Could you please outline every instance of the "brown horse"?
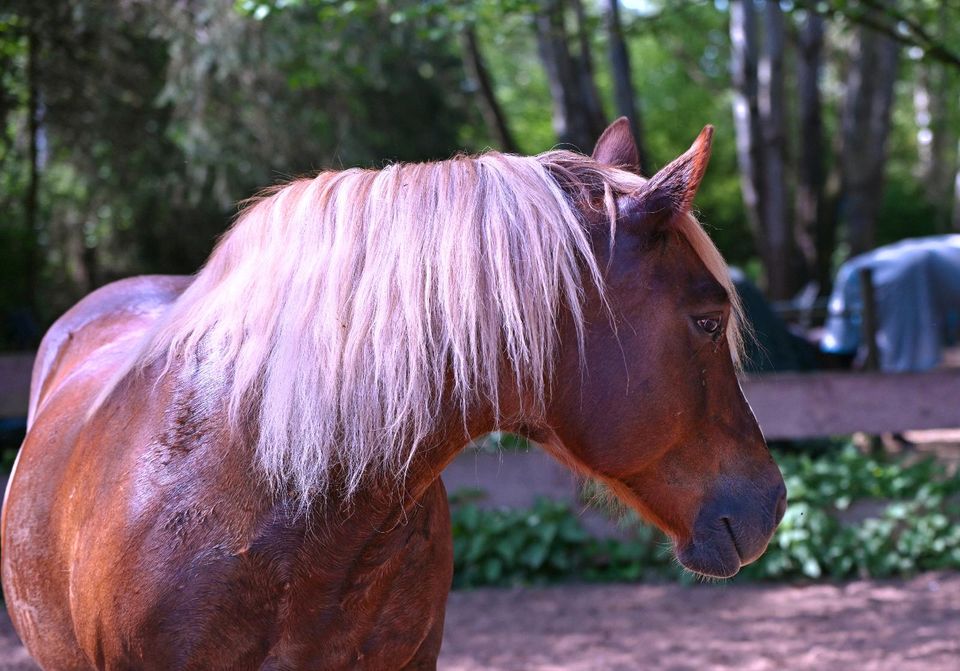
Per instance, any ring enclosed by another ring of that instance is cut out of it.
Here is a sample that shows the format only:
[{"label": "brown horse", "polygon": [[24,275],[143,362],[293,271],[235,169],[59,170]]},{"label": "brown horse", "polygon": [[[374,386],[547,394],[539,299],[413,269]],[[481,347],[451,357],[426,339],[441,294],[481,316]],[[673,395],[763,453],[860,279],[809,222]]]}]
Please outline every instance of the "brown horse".
[{"label": "brown horse", "polygon": [[495,428],[524,434],[578,471],[606,482],[617,495],[673,538],[680,563],[707,576],[731,576],[762,553],[785,508],[785,487],[736,379],[738,305],[721,258],[689,210],[708,160],[711,130],[706,128],[689,151],[647,181],[640,177],[627,123],[621,119],[605,131],[591,158],[560,150],[528,158],[491,153],[435,163],[321,174],[277,189],[249,206],[195,278],[143,277],[110,284],[85,298],[49,329],[34,370],[28,432],[6,494],[2,525],[2,577],[7,606],[24,644],[45,669],[387,669],[436,667],[452,567],[450,524],[441,471],[470,440]]}]

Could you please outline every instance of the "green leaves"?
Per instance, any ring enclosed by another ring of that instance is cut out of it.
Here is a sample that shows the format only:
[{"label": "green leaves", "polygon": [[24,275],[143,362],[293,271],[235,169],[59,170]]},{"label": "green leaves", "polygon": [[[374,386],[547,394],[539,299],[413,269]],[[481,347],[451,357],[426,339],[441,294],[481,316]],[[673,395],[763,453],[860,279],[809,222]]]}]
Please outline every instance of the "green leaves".
[{"label": "green leaves", "polygon": [[[764,557],[743,570],[740,579],[779,580],[868,577],[890,577],[922,570],[960,569],[960,475],[950,473],[934,459],[886,459],[864,455],[848,444],[814,458],[806,454],[780,454],[777,458],[787,483],[790,506]],[[690,574],[679,571],[672,557],[667,539],[658,531],[633,517],[625,538],[594,539],[584,529],[575,513],[564,504],[541,499],[529,510],[484,510],[471,503],[453,504],[455,586],[534,584],[563,581],[630,581],[648,578],[691,580]],[[452,494],[452,501],[477,499],[475,491],[468,497]]]},{"label": "green leaves", "polygon": [[538,584],[568,580],[633,580],[638,578],[646,565],[645,559],[653,560],[657,551],[652,532],[640,528],[633,541],[596,540],[588,535],[567,504],[541,499],[529,510],[498,509],[485,511],[470,503],[455,506],[452,516],[454,540],[455,570],[454,587],[470,587],[493,585]]}]

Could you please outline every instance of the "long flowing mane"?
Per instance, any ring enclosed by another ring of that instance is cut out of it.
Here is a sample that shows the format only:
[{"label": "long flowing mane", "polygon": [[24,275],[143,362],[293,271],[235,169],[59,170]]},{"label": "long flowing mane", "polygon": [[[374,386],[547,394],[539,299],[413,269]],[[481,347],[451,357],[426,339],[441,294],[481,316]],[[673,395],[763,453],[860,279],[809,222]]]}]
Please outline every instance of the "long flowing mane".
[{"label": "long flowing mane", "polygon": [[[580,306],[588,283],[603,294],[603,276],[577,205],[599,200],[615,231],[617,195],[632,192],[644,183],[643,178],[570,152],[554,151],[530,158],[491,152],[434,163],[392,165],[380,171],[352,169],[295,181],[254,201],[226,234],[192,284],[164,314],[116,380],[156,362],[165,363],[164,374],[188,375],[200,364],[225,386],[231,422],[256,426],[258,464],[270,482],[308,498],[327,495],[335,467],[349,497],[370,473],[402,474],[437,423],[441,402],[454,402],[466,416],[469,406],[483,400],[498,409],[498,387],[506,372],[542,407],[551,379],[557,344],[557,318],[566,309],[582,340],[584,320]],[[677,224],[714,275],[730,289],[726,266],[707,235],[690,215]],[[730,320],[732,349],[738,350],[737,319]]]}]

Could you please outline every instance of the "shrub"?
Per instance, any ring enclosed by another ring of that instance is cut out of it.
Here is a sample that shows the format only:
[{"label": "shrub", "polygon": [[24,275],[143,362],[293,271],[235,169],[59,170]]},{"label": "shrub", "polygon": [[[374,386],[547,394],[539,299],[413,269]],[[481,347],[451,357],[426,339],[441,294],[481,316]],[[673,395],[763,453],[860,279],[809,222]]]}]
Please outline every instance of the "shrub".
[{"label": "shrub", "polygon": [[455,506],[452,514],[455,566],[454,587],[470,587],[488,585],[540,584],[575,579],[593,581],[637,580],[666,561],[669,554],[661,546],[659,534],[649,527],[639,527],[631,540],[591,538],[566,504],[540,498],[531,509],[507,509],[483,510],[471,502]]}]

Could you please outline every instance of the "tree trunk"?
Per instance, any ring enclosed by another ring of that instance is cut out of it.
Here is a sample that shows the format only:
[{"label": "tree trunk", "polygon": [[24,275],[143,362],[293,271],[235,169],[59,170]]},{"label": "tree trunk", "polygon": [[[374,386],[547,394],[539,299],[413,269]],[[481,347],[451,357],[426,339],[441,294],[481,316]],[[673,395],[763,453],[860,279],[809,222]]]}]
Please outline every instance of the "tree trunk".
[{"label": "tree trunk", "polygon": [[480,110],[491,137],[495,140],[502,151],[513,153],[517,153],[518,149],[512,134],[509,129],[503,111],[496,98],[491,78],[479,48],[475,30],[472,26],[468,26],[463,32],[462,37],[464,60],[469,76],[474,80],[480,97]]},{"label": "tree trunk", "polygon": [[632,80],[630,58],[623,35],[620,14],[620,0],[606,0],[605,16],[609,43],[609,52],[617,111],[619,115],[627,117],[637,146],[641,173],[647,175],[651,174],[651,167],[645,145],[642,121],[636,102],[636,97]]},{"label": "tree trunk", "polygon": [[806,265],[798,247],[789,200],[783,83],[784,35],[784,17],[778,2],[764,2],[764,41],[758,60],[757,19],[753,0],[733,0],[730,4],[731,70],[734,92],[733,108],[742,191],[748,223],[753,231],[764,271],[767,295],[775,299],[789,299],[803,284],[807,275]]},{"label": "tree trunk", "polygon": [[28,95],[27,105],[28,121],[28,154],[29,170],[27,187],[24,198],[25,233],[26,249],[25,260],[26,280],[25,285],[26,293],[25,297],[26,303],[36,316],[38,305],[37,299],[41,264],[38,218],[39,166],[38,141],[39,137],[39,124],[38,33],[35,16],[30,16],[27,31],[27,61],[26,68]]},{"label": "tree trunk", "polygon": [[932,127],[932,111],[934,94],[931,90],[932,67],[921,64],[916,64],[917,71],[914,79],[913,94],[914,118],[917,130],[917,175],[926,189],[930,186],[927,181],[936,171],[935,149],[933,145],[934,133]]},{"label": "tree trunk", "polygon": [[798,243],[812,277],[817,282],[821,294],[830,286],[832,272],[831,260],[835,239],[835,233],[830,223],[836,221],[825,212],[823,155],[824,147],[820,85],[824,40],[824,18],[812,12],[808,12],[805,21],[798,34],[797,73],[797,88],[799,136],[795,204],[795,218]]},{"label": "tree trunk", "polygon": [[596,130],[583,100],[583,76],[569,49],[561,0],[545,0],[535,18],[535,24],[539,55],[546,73],[553,103],[553,126],[559,141],[589,152],[602,129]]},{"label": "tree trunk", "polygon": [[734,91],[733,104],[737,156],[741,179],[741,186],[748,222],[759,242],[763,234],[761,227],[760,148],[760,135],[757,90],[757,55],[755,18],[752,0],[733,0],[730,5],[731,55],[731,74]]},{"label": "tree trunk", "polygon": [[[761,124],[760,95],[758,76],[758,49],[756,16],[753,0],[734,0],[730,3],[731,71],[734,91],[733,106],[738,162],[740,172],[741,186],[748,224],[752,231],[765,274],[767,294],[780,299],[787,296],[784,261],[773,253],[775,237],[771,239],[768,228],[770,213],[783,209],[782,192],[774,195],[774,205],[768,205],[767,173],[765,164],[768,154],[764,147],[764,129]],[[781,102],[769,98],[775,95],[770,88],[776,84],[769,79],[769,73],[764,93],[768,98],[765,102],[767,121],[773,123],[776,112],[773,108]],[[767,132],[775,133],[775,129],[768,123]],[[774,173],[782,175],[782,166]],[[766,52],[764,58],[770,58]]]},{"label": "tree trunk", "polygon": [[915,121],[917,126],[917,136],[918,160],[916,173],[927,201],[934,207],[936,214],[936,230],[943,232],[949,227],[949,213],[952,202],[952,172],[948,167],[948,157],[957,139],[947,123],[948,107],[946,100],[947,84],[943,65],[938,63],[924,63],[915,65],[918,69],[914,84],[913,96]]},{"label": "tree trunk", "polygon": [[575,60],[580,76],[582,101],[593,132],[590,146],[584,149],[592,149],[592,145],[599,137],[606,128],[607,122],[596,84],[594,70],[592,52],[589,41],[590,32],[586,23],[586,17],[581,0],[570,0],[576,20],[578,55]]},{"label": "tree trunk", "polygon": [[784,46],[784,19],[779,2],[765,2],[763,48],[758,62],[757,79],[759,121],[761,140],[761,175],[760,182],[763,193],[761,204],[761,219],[765,242],[764,255],[768,295],[775,299],[789,299],[804,282],[803,260],[797,249],[788,202],[786,171],[786,142],[784,112],[783,66]]},{"label": "tree trunk", "polygon": [[841,119],[843,149],[840,156],[843,174],[843,209],[851,255],[856,255],[872,249],[876,242],[876,224],[882,197],[886,152],[886,142],[889,131],[899,46],[894,39],[862,26],[857,29],[850,55],[851,66],[847,79]]},{"label": "tree trunk", "polygon": [[[936,210],[936,230],[943,233],[949,228],[953,186],[952,181],[953,173],[950,169],[950,157],[957,140],[956,133],[951,130],[949,122],[948,90],[949,84],[945,65],[940,62],[931,61],[916,63],[917,73],[914,80],[913,100],[917,135],[918,158],[917,176],[924,189],[926,199]],[[941,4],[939,15],[940,22],[938,33],[942,34],[949,17],[945,4]]]},{"label": "tree trunk", "polygon": [[952,225],[954,232],[960,233],[960,142],[958,142],[957,149],[957,166],[954,175],[953,194],[952,217]]}]

